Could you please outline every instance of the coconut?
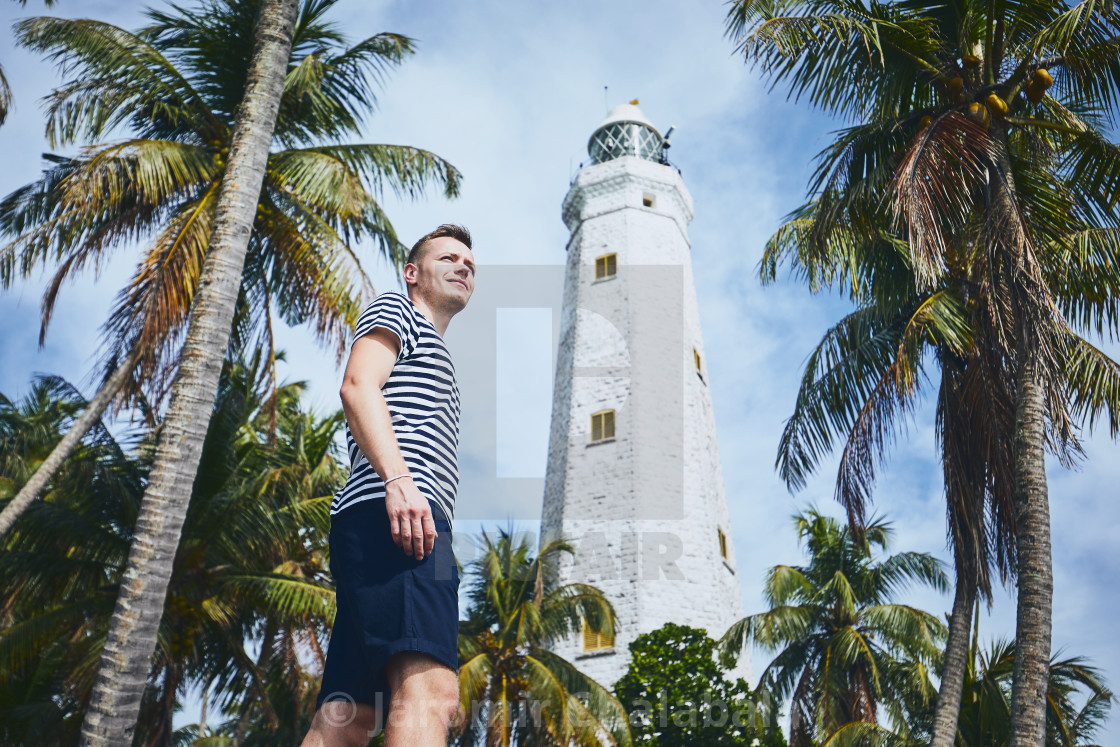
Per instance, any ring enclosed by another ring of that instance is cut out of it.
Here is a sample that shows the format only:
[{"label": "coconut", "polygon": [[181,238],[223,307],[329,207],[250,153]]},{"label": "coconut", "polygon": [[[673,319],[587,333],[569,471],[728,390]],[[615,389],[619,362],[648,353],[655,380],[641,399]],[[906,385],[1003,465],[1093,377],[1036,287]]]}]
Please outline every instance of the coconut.
[{"label": "coconut", "polygon": [[985,100],[986,104],[991,113],[998,117],[1002,117],[1006,115],[1008,110],[1008,106],[1004,100],[994,93],[990,93]]},{"label": "coconut", "polygon": [[968,108],[968,116],[987,130],[990,123],[990,114],[987,107],[978,102],[972,102]]}]

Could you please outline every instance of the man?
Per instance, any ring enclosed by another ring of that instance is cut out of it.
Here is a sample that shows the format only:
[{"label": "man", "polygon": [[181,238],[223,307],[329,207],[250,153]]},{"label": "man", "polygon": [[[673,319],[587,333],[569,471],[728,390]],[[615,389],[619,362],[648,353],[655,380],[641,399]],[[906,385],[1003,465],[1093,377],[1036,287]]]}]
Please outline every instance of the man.
[{"label": "man", "polygon": [[448,727],[459,706],[457,667],[458,575],[451,547],[451,527],[457,483],[459,393],[450,356],[442,338],[451,318],[465,307],[473,291],[475,270],[469,232],[462,227],[444,224],[415,243],[403,271],[408,293],[384,292],[364,311],[357,325],[340,393],[347,422],[347,442],[352,470],[346,485],[337,493],[331,507],[330,568],[337,590],[337,611],[312,727],[303,742],[304,747],[364,745],[383,722],[386,747],[446,745]]}]

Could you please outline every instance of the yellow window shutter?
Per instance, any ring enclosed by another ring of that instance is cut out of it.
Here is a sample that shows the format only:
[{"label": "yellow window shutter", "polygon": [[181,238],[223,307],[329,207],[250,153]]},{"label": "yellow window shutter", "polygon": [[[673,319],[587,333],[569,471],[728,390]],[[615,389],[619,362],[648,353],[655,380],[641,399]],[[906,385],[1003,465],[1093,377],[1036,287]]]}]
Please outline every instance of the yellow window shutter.
[{"label": "yellow window shutter", "polygon": [[601,632],[597,633],[592,631],[586,620],[583,620],[582,627],[583,651],[592,651],[605,649],[614,647],[614,638]]},{"label": "yellow window shutter", "polygon": [[591,442],[614,438],[614,410],[604,410],[591,414]]}]

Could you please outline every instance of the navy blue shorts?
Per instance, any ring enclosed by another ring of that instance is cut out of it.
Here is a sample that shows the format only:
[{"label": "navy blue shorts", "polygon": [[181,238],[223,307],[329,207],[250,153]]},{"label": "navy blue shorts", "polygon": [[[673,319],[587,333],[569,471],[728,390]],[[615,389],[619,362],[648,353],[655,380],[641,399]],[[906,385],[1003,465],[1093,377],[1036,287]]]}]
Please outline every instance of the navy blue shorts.
[{"label": "navy blue shorts", "polygon": [[383,666],[391,656],[405,650],[425,653],[457,671],[458,597],[459,575],[452,548],[450,526],[437,506],[431,505],[437,536],[433,552],[418,562],[392,542],[384,499],[369,499],[349,507],[332,518],[329,540],[329,567],[336,586],[336,616],[329,643],[316,709],[327,700],[343,700],[388,708],[390,692]]}]

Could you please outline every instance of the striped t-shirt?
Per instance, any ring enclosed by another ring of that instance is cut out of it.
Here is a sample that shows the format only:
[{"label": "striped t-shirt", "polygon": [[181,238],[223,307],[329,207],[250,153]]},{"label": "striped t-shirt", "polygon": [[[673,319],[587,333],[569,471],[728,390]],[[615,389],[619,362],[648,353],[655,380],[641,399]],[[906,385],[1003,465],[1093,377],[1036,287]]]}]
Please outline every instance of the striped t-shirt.
[{"label": "striped t-shirt", "polygon": [[[448,521],[452,522],[458,479],[457,464],[460,400],[454,367],[448,350],[434,326],[412,303],[408,297],[398,292],[386,292],[377,297],[363,312],[355,328],[354,341],[378,327],[386,328],[400,339],[400,349],[397,360],[382,390],[390,413],[394,431],[409,472],[422,493],[439,507]],[[346,484],[336,493],[330,511],[332,516],[362,501],[385,498],[385,486],[382,478],[370,464],[356,443],[347,424],[346,433],[351,472]]]}]

